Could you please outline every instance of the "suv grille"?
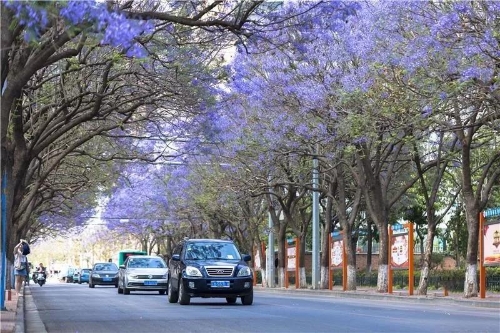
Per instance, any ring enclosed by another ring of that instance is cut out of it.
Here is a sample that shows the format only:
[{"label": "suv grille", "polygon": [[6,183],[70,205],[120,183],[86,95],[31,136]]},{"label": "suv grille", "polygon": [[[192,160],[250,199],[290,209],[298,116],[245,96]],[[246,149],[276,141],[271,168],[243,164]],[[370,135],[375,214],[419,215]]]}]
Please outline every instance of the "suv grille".
[{"label": "suv grille", "polygon": [[206,270],[208,275],[212,277],[231,277],[233,274],[234,267],[222,267],[218,266],[220,267],[205,267]]}]

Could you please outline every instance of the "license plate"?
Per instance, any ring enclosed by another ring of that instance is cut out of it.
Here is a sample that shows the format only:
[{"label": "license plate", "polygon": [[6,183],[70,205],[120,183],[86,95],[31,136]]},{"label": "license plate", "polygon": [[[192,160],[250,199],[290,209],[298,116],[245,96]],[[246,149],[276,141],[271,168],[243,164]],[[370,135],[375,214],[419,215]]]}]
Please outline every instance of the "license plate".
[{"label": "license plate", "polygon": [[230,282],[228,281],[211,281],[211,287],[216,288],[229,288],[230,286]]},{"label": "license plate", "polygon": [[153,281],[147,280],[145,282],[144,280],[144,285],[155,286],[157,285],[157,281]]},{"label": "license plate", "polygon": [[104,277],[106,278],[101,279],[105,282],[113,281],[112,280],[112,278],[107,277],[109,278]]}]

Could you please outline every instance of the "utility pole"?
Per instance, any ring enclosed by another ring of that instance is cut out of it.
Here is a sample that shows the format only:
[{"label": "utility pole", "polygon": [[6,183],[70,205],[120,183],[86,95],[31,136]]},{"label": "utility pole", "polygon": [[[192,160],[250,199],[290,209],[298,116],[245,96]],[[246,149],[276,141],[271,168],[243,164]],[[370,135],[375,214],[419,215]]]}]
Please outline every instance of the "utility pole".
[{"label": "utility pole", "polygon": [[[274,229],[272,217],[270,209],[272,209],[271,201],[270,199],[269,206],[270,206],[268,214],[268,230],[269,228],[268,236],[268,240],[267,253],[266,262],[267,282],[267,286],[270,288],[275,288],[274,267],[275,258],[274,253]],[[270,175],[269,177],[269,184],[270,182]],[[271,187],[269,189],[271,192]]]},{"label": "utility pole", "polygon": [[313,159],[313,180],[312,178],[313,191],[312,196],[313,194],[312,226],[312,289],[319,289],[320,281],[320,275],[319,258],[320,254],[319,241],[320,236],[319,219],[319,179],[318,160],[316,154]]}]

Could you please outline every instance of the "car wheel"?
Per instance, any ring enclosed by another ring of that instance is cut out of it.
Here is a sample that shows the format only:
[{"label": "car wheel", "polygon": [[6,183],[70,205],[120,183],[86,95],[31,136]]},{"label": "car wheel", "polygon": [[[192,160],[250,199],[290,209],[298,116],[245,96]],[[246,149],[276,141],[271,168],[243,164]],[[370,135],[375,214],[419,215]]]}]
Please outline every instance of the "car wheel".
[{"label": "car wheel", "polygon": [[180,279],[179,284],[179,303],[182,305],[189,305],[190,303],[190,296],[187,294],[183,285],[183,279]]},{"label": "car wheel", "polygon": [[93,288],[96,286],[94,284],[90,283],[89,284],[89,288]]},{"label": "car wheel", "polygon": [[237,298],[235,297],[227,297],[226,300],[228,304],[232,304],[236,303]]},{"label": "car wheel", "polygon": [[241,301],[243,305],[252,305],[253,301],[253,290],[249,295],[243,296],[241,297]]},{"label": "car wheel", "polygon": [[123,294],[125,295],[129,295],[130,293],[130,289],[129,289],[124,286],[123,290]]},{"label": "car wheel", "polygon": [[123,294],[123,289],[119,287],[121,286],[119,284],[117,290],[118,294]]},{"label": "car wheel", "polygon": [[161,295],[163,295],[167,292],[164,290],[160,290],[159,293]]},{"label": "car wheel", "polygon": [[177,303],[178,299],[178,291],[173,291],[173,289],[171,281],[169,281],[168,284],[168,299],[169,303]]},{"label": "car wheel", "polygon": [[79,279],[78,284],[82,284],[82,281],[80,280]]}]

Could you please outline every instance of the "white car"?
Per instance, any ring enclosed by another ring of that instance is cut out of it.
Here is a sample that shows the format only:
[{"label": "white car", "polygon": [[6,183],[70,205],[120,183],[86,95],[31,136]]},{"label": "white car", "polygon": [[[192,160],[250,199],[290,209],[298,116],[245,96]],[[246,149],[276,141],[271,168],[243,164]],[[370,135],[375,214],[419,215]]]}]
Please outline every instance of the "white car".
[{"label": "white car", "polygon": [[168,268],[163,258],[158,256],[140,255],[129,256],[125,261],[124,264],[119,267],[118,286],[118,293],[128,295],[132,291],[157,291],[162,295],[166,293],[168,288]]}]

